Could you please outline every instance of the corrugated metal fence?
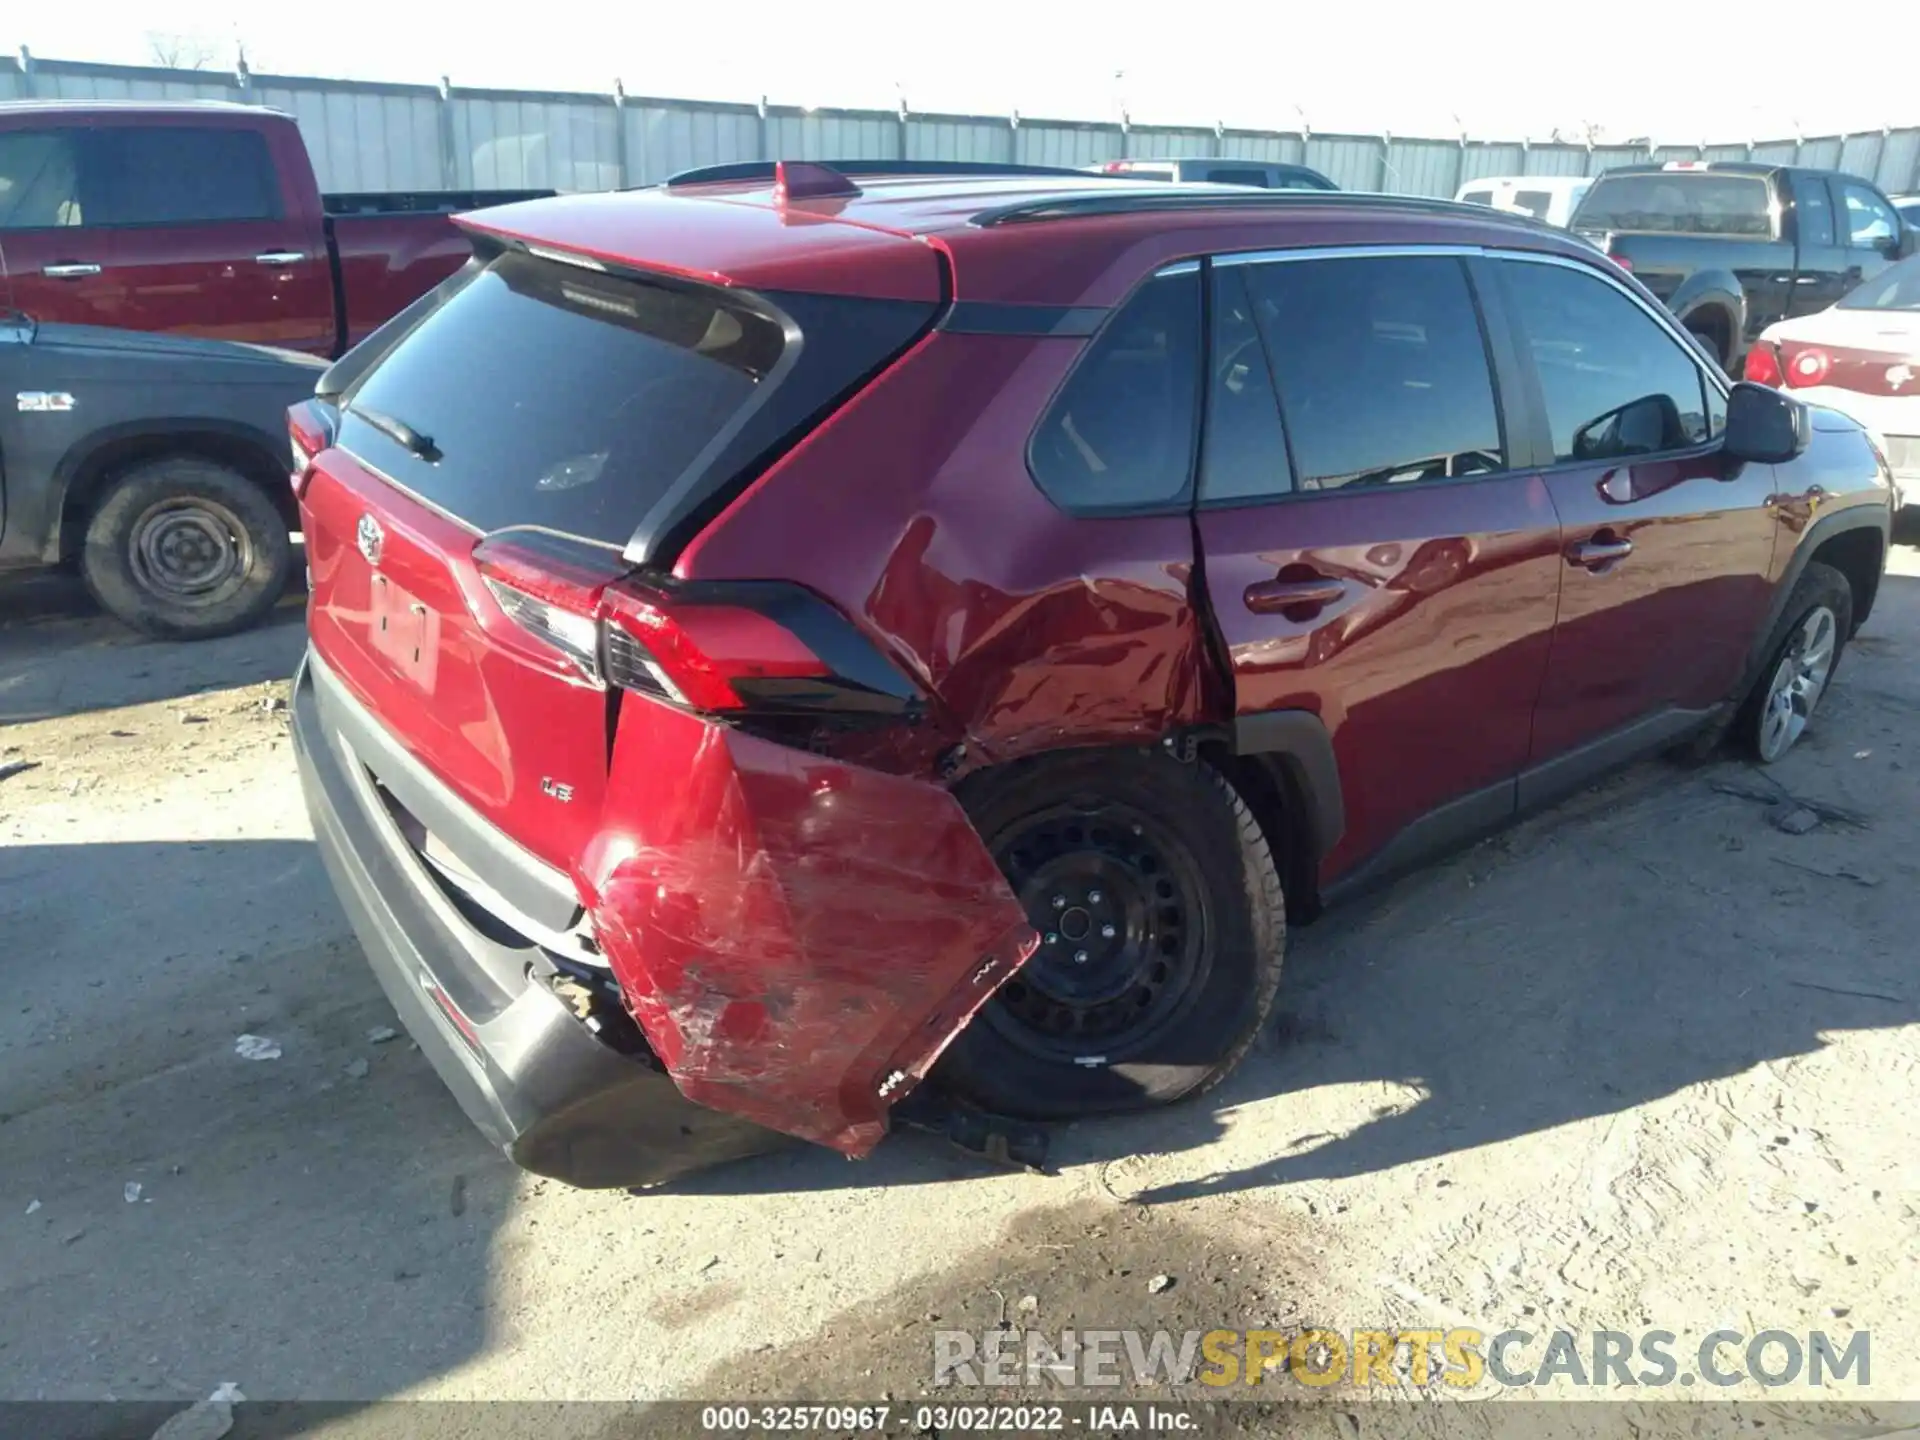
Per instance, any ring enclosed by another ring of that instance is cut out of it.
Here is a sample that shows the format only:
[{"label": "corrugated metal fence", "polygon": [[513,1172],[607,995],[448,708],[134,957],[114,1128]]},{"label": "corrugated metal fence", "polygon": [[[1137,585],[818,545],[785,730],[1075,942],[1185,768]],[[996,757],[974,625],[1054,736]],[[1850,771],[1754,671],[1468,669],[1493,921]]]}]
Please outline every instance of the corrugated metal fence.
[{"label": "corrugated metal fence", "polygon": [[1223,156],[1310,164],[1343,188],[1450,197],[1465,180],[1487,175],[1580,175],[1647,159],[1761,160],[1839,169],[1873,179],[1888,192],[1920,191],[1920,126],[1841,136],[1645,148],[1149,126],[1030,119],[662,100],[611,94],[527,92],[176,70],[35,59],[0,59],[0,99],[217,99],[273,106],[297,117],[325,190],[539,188],[594,190],[653,183],[693,166],[754,159],[913,158],[1082,166],[1120,157]]}]

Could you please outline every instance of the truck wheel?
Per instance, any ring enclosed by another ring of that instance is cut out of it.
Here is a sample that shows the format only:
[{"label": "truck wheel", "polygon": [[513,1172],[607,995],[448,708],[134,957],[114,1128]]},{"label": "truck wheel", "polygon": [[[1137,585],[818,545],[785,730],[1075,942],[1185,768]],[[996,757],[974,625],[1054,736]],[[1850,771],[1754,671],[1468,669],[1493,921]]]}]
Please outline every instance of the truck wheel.
[{"label": "truck wheel", "polygon": [[1113,752],[1007,766],[962,789],[961,798],[1042,939],[1038,951],[957,1037],[942,1064],[941,1079],[958,1097],[998,1114],[1052,1120],[1150,1107],[1197,1094],[1223,1079],[1245,1055],[1273,1002],[1282,970],[1286,911],[1279,874],[1262,829],[1240,796],[1216,770],[1157,752]]},{"label": "truck wheel", "polygon": [[175,456],[144,463],[111,481],[99,498],[86,530],[80,566],[89,589],[103,608],[131,627],[158,638],[200,639],[244,629],[265,614],[284,592],[292,566],[291,541],[284,520],[260,487],[226,465],[191,456]]},{"label": "truck wheel", "polygon": [[1843,574],[1819,562],[1809,562],[1793,590],[1772,638],[1767,662],[1735,725],[1742,742],[1762,763],[1771,764],[1786,754],[1800,737],[1827,688],[1852,628],[1852,590]]},{"label": "truck wheel", "polygon": [[1689,325],[1687,330],[1701,346],[1724,370],[1730,358],[1725,351],[1719,338],[1712,330],[1702,325]]}]

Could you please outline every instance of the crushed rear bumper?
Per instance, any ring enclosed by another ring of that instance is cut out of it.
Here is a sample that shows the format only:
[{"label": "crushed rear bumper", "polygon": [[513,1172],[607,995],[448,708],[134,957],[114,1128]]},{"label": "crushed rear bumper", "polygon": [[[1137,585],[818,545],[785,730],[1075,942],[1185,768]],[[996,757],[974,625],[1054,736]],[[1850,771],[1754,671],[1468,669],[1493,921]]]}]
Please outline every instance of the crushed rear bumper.
[{"label": "crushed rear bumper", "polygon": [[624,1054],[595,1036],[547,986],[527,978],[538,949],[511,936],[484,933],[450,899],[402,834],[360,758],[354,735],[373,722],[311,653],[294,680],[291,724],[303,786],[323,862],[377,979],[404,1025],[473,1122],[521,1167],[586,1188],[645,1186],[791,1142],[771,1130],[690,1102],[652,1054]]}]

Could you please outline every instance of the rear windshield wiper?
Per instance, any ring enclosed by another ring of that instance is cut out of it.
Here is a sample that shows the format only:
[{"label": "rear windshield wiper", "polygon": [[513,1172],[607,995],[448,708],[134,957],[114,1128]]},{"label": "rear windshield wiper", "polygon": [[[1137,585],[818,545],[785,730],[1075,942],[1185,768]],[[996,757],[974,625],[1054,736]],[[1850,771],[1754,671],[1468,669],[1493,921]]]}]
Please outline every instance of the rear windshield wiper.
[{"label": "rear windshield wiper", "polygon": [[437,463],[444,456],[431,437],[420,433],[401,420],[355,403],[349,403],[347,412],[357,416],[427,463]]}]

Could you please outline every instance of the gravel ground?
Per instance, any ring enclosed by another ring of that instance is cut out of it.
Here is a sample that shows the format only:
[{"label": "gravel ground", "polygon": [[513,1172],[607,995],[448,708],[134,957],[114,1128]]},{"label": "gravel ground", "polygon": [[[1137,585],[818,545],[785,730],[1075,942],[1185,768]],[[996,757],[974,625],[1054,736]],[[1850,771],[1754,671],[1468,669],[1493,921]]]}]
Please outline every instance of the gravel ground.
[{"label": "gravel ground", "polygon": [[[1276,1025],[1235,1079],[1200,1106],[1058,1132],[1051,1175],[996,1171],[923,1135],[899,1134],[864,1164],[805,1150],[742,1163],[647,1196],[578,1192],[518,1174],[479,1140],[406,1037],[371,1039],[392,1018],[341,919],[309,840],[280,699],[303,641],[297,607],[256,633],[195,647],[136,642],[53,585],[0,591],[0,774],[0,848],[0,1398],[148,1401],[161,1413],[234,1381],[250,1399],[922,1397],[939,1329],[1122,1327],[1669,1329],[1688,1343],[1712,1330],[1871,1333],[1871,1381],[1834,1392],[1870,1431],[1881,1403],[1918,1398],[1920,972],[1912,939],[1920,930],[1920,554],[1899,548],[1876,613],[1801,748],[1767,776],[1731,760],[1693,771],[1653,763],[1296,933]],[[1776,790],[1816,804],[1832,818],[1798,836],[1769,823]],[[1556,1379],[1516,1395],[1671,1401],[1699,1391],[1583,1390]],[[1759,1402],[1809,1396],[1747,1383],[1722,1395]],[[271,1040],[275,1059],[238,1056],[240,1035]]]}]

